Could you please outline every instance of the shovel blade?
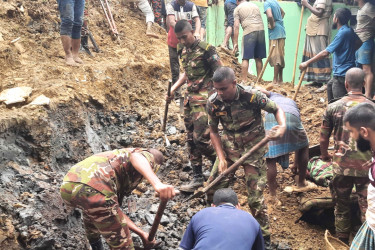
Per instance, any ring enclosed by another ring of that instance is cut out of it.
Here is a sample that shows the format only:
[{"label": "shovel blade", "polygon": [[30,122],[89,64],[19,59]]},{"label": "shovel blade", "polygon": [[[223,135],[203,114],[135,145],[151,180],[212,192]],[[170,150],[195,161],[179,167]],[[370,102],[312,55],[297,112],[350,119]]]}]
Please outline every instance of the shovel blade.
[{"label": "shovel blade", "polygon": [[198,198],[204,195],[206,193],[203,191],[198,191],[198,192],[184,200],[183,202],[186,202],[191,200],[195,198]]}]

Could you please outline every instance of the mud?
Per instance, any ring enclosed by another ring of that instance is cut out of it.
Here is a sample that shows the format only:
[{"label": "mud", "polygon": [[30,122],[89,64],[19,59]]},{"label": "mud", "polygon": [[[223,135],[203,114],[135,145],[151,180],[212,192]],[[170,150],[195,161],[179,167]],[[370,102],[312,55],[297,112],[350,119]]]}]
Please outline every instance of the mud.
[{"label": "mud", "polygon": [[[171,147],[165,147],[164,136],[160,129],[160,119],[164,104],[163,98],[170,77],[168,52],[165,32],[159,27],[154,30],[160,35],[160,39],[149,38],[144,34],[146,26],[141,11],[130,9],[126,1],[111,2],[115,20],[120,34],[119,39],[113,40],[109,34],[109,29],[98,2],[90,2],[89,20],[91,30],[102,52],[90,57],[82,53],[85,64],[78,69],[65,66],[59,36],[59,20],[56,0],[17,1],[10,0],[0,5],[0,91],[13,87],[26,86],[34,88],[32,94],[25,102],[13,105],[0,104],[0,194],[0,249],[89,249],[85,238],[79,211],[66,208],[60,199],[59,190],[63,175],[75,163],[94,153],[121,147],[156,147],[165,154],[167,161],[158,173],[162,180],[177,187],[188,182],[191,173],[186,152],[184,129],[177,103],[171,103],[167,129]],[[282,206],[269,205],[273,241],[280,242],[279,249],[316,249],[324,244],[324,228],[296,221],[301,215],[298,209],[300,196],[278,192],[278,198],[283,202]],[[176,249],[191,216],[205,206],[204,199],[196,199],[187,204],[180,203],[186,197],[182,195],[169,203],[156,237],[162,241],[162,249]],[[150,185],[145,182],[124,201],[123,209],[143,230],[148,230],[159,203]],[[318,143],[320,119],[326,104],[325,96],[311,93],[309,88],[302,88],[297,100],[311,144]],[[243,209],[247,210],[243,171],[239,169],[235,186]],[[290,171],[279,171],[278,180],[281,191],[284,186],[294,184]],[[294,89],[290,85],[272,86],[262,82],[262,86],[292,97]],[[42,93],[52,100],[50,106],[33,106],[27,105]],[[240,67],[232,57],[220,52],[225,65],[232,66],[239,73]],[[321,188],[306,196],[327,195],[327,189]],[[137,245],[141,241],[134,237]],[[127,204],[133,204],[129,209]]]}]

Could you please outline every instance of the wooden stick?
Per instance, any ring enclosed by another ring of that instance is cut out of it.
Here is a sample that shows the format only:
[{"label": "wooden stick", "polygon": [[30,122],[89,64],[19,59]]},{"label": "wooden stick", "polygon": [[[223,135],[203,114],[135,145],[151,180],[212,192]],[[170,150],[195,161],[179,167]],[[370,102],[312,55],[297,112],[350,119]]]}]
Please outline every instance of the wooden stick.
[{"label": "wooden stick", "polygon": [[262,77],[264,73],[268,63],[272,54],[274,50],[276,45],[274,43],[273,46],[272,46],[268,56],[263,67],[261,72],[258,78],[257,79],[255,84],[257,84]]},{"label": "wooden stick", "polygon": [[163,214],[167,204],[168,200],[162,201],[164,200],[162,200],[159,205],[155,218],[150,231],[149,233],[148,240],[151,241],[153,240],[155,236],[159,225]]},{"label": "wooden stick", "polygon": [[300,89],[302,81],[303,81],[304,76],[306,72],[306,68],[305,70],[303,70],[301,75],[300,78],[297,88],[297,89],[293,98],[294,102],[296,99],[296,97]]},{"label": "wooden stick", "polygon": [[[167,117],[168,113],[169,102],[167,101],[165,105],[164,117],[162,127],[162,131],[165,132],[166,126]],[[169,98],[170,96],[172,82],[170,81],[169,80],[167,94]]]},{"label": "wooden stick", "polygon": [[299,26],[299,30],[297,38],[297,42],[295,56],[293,71],[292,79],[291,83],[294,85],[296,69],[297,60],[299,44],[301,31],[302,25],[303,16],[304,10],[304,6],[302,5],[301,13],[300,18]]},{"label": "wooden stick", "polygon": [[241,164],[255,152],[267,144],[270,140],[268,136],[264,138],[259,142],[255,145],[246,153],[238,160],[223,172],[214,180],[207,186],[193,195],[183,201],[185,202],[195,198],[197,198],[201,196],[206,193],[206,192],[212,188],[226,176],[231,173],[237,170],[237,168],[241,166]]}]

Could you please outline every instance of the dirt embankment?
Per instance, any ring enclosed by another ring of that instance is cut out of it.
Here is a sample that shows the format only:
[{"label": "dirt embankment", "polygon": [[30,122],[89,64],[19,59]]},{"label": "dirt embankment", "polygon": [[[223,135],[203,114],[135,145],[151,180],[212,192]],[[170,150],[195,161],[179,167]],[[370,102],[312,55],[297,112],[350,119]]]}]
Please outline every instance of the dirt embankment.
[{"label": "dirt embankment", "polygon": [[[163,98],[170,75],[166,34],[159,28],[160,39],[152,39],[145,36],[145,22],[140,10],[130,10],[127,1],[111,3],[120,38],[114,42],[110,37],[108,26],[98,2],[90,2],[89,17],[91,30],[102,52],[92,57],[82,54],[85,64],[79,68],[65,67],[63,52],[59,38],[59,21],[56,1],[49,0],[21,1],[10,0],[0,5],[0,91],[13,87],[26,86],[34,88],[32,94],[24,103],[7,106],[3,102],[0,106],[0,209],[0,249],[17,249],[21,248],[44,249],[88,249],[81,223],[79,211],[72,211],[65,207],[59,197],[59,188],[63,175],[71,165],[96,152],[122,147],[157,147],[165,153],[167,162],[158,174],[165,181],[177,186],[187,182],[191,169],[187,166],[187,157],[182,124],[177,105],[172,104],[169,119],[171,147],[166,149],[160,129],[160,112],[163,108]],[[281,193],[279,198],[285,205],[281,207],[269,207],[274,240],[284,242],[294,249],[322,247],[323,232],[321,228],[303,223],[293,223],[299,215],[297,196]],[[180,203],[184,196],[169,204],[158,235],[163,242],[162,249],[175,249],[189,220],[194,213],[204,207],[204,202],[201,198],[186,204]],[[140,186],[131,197],[124,201],[124,209],[138,225],[147,230],[157,207],[158,201],[153,195],[152,188],[147,184]],[[303,89],[298,98],[303,120],[311,142],[317,143],[320,118],[325,105],[320,100],[323,96],[316,96]],[[246,193],[240,170],[235,188],[239,194],[242,205],[246,209]],[[50,106],[33,106],[27,105],[42,93],[51,100]],[[279,174],[278,181],[282,187],[292,183],[290,172]],[[275,91],[291,96],[293,87],[275,87]],[[129,200],[136,200],[137,212],[127,210]],[[226,65],[235,67],[233,59],[223,54],[223,60]]]}]

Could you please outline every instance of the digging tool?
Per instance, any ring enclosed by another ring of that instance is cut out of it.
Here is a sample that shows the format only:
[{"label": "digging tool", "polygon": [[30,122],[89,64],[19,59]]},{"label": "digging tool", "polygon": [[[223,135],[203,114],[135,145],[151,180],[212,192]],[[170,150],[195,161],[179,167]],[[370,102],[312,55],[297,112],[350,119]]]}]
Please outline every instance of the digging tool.
[{"label": "digging tool", "polygon": [[105,0],[105,5],[103,1],[104,0],[100,0],[101,5],[108,22],[112,32],[112,34],[115,38],[116,37],[118,36],[118,32],[113,18],[109,4],[107,0]]},{"label": "digging tool", "polygon": [[296,91],[293,98],[294,102],[296,99],[296,97],[300,89],[301,85],[302,82],[305,74],[306,73],[306,69],[304,70],[303,70],[301,75],[300,78]]},{"label": "digging tool", "polygon": [[[150,230],[148,238],[149,241],[153,241],[157,231],[159,225],[168,201],[169,200],[161,200],[157,212],[155,216],[154,221]],[[138,249],[148,250],[152,248],[148,248],[150,247],[140,248],[138,247]],[[176,195],[180,194],[180,191],[176,189],[175,190]],[[157,193],[156,192],[155,196],[159,197],[159,194]]]},{"label": "digging tool", "polygon": [[290,82],[294,85],[296,69],[297,60],[299,44],[301,31],[303,18],[304,8],[304,7],[302,4],[300,19],[299,26],[299,30],[297,38],[297,42],[295,56],[294,65],[293,69],[292,82]]},{"label": "digging tool", "polygon": [[[162,126],[162,130],[164,133],[165,140],[166,144],[166,146],[170,146],[170,143],[165,133],[166,127],[167,118],[168,114],[169,103],[170,102],[166,101],[164,113],[164,116]],[[167,94],[169,98],[171,94],[171,90],[172,82],[173,81],[169,80]]]},{"label": "digging tool", "polygon": [[263,67],[261,72],[258,78],[257,79],[255,84],[257,84],[262,77],[264,73],[268,63],[276,45],[274,43],[273,46],[272,46],[268,56]]},{"label": "digging tool", "polygon": [[238,167],[250,156],[255,152],[264,146],[270,141],[269,136],[267,136],[264,138],[252,148],[238,160],[223,172],[212,182],[207,186],[193,195],[183,201],[186,202],[195,198],[197,198],[201,196],[206,193],[225,177],[229,174],[237,170]]}]

